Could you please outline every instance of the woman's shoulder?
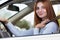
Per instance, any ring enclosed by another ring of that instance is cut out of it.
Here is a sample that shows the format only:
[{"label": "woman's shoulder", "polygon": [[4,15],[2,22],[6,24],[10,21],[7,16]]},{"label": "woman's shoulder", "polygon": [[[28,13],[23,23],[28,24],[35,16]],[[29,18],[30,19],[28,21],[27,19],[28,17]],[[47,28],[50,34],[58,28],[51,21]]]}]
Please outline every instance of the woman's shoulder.
[{"label": "woman's shoulder", "polygon": [[55,25],[56,24],[57,26],[57,23],[53,21],[49,22],[48,21],[47,25]]},{"label": "woman's shoulder", "polygon": [[51,22],[50,22],[47,24],[46,25],[47,27],[51,26],[49,27],[58,27],[57,23],[53,21]]}]

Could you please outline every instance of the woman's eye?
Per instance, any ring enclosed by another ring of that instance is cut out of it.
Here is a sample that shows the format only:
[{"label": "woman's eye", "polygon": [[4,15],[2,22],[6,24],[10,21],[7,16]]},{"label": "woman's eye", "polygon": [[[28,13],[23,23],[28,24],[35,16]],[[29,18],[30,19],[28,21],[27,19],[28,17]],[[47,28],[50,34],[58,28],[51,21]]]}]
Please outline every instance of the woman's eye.
[{"label": "woman's eye", "polygon": [[40,8],[38,7],[35,9],[38,10]]},{"label": "woman's eye", "polygon": [[42,9],[44,9],[46,8],[42,6]]}]

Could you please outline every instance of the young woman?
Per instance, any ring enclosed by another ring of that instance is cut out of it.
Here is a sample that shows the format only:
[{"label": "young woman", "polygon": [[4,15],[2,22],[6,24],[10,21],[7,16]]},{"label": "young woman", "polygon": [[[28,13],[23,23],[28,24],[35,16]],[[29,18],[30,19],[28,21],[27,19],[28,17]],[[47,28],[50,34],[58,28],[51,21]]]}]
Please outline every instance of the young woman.
[{"label": "young woman", "polygon": [[13,24],[10,22],[9,22],[6,20],[2,18],[0,18],[0,21],[4,22],[8,29],[16,36],[25,36],[30,35],[43,34],[48,34],[57,33],[58,31],[58,25],[56,20],[54,21],[49,21],[52,19],[56,17],[54,12],[50,3],[50,1],[46,0],[37,0],[34,7],[35,15],[35,27],[30,29],[26,31],[21,31],[15,28]]},{"label": "young woman", "polygon": [[37,0],[37,2],[35,4],[35,9],[34,7],[35,13],[35,28],[40,30],[40,33],[38,34],[48,34],[57,33],[58,31],[58,24],[57,20],[51,21],[52,19],[56,17],[56,16],[53,10],[51,3],[50,4],[49,0]]}]

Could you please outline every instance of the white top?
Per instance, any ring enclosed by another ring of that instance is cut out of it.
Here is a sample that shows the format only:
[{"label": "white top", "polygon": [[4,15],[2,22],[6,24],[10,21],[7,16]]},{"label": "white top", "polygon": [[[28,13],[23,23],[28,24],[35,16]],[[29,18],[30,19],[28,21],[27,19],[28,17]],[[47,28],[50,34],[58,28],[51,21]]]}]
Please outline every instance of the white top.
[{"label": "white top", "polygon": [[49,34],[54,33],[58,33],[58,26],[55,22],[51,22],[49,23],[43,28],[41,28],[40,33],[41,34]]},{"label": "white top", "polygon": [[10,22],[6,24],[6,25],[11,32],[16,36],[27,36],[39,34],[48,34],[57,33],[58,31],[58,27],[56,23],[55,22],[51,22],[46,25],[45,27],[40,29],[40,33],[38,28],[30,28],[29,30],[21,31],[14,27],[14,25]]}]

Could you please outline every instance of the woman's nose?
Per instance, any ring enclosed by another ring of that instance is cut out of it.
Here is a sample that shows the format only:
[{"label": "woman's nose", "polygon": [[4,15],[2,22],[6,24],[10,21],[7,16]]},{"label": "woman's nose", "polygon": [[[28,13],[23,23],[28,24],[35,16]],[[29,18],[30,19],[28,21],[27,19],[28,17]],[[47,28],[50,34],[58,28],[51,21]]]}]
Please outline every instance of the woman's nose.
[{"label": "woman's nose", "polygon": [[40,12],[43,10],[40,8],[39,11]]}]

